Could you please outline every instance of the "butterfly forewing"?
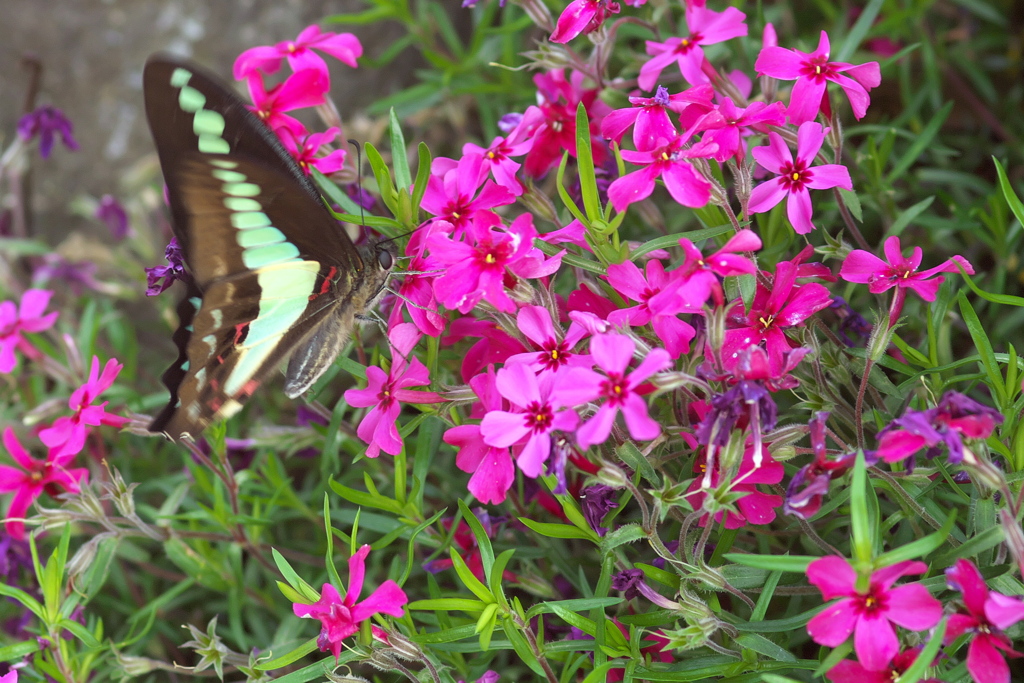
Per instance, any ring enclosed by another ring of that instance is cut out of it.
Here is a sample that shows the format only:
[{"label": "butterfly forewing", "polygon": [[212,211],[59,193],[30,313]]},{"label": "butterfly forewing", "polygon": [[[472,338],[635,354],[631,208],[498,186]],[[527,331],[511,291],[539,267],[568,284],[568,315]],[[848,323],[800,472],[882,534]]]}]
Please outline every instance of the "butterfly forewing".
[{"label": "butterfly forewing", "polygon": [[191,65],[166,57],[154,57],[146,64],[145,81],[147,111],[167,185],[175,231],[194,281],[179,311],[181,326],[174,336],[180,350],[179,361],[163,375],[172,400],[150,427],[176,438],[186,433],[196,437],[210,421],[233,414],[281,361],[300,346],[304,357],[321,358],[300,379],[306,386],[327,368],[345,340],[361,301],[367,306],[387,276],[372,258],[365,261],[325,208],[315,188],[261,120],[250,112],[231,91]]}]

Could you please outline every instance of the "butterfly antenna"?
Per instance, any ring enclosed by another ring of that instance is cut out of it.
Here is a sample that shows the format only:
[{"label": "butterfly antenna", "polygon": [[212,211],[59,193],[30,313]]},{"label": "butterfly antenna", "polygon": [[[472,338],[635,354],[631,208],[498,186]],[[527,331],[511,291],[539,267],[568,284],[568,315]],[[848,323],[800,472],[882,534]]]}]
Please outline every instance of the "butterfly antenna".
[{"label": "butterfly antenna", "polygon": [[367,227],[365,223],[365,210],[362,201],[363,192],[362,183],[362,162],[361,160],[362,148],[359,142],[354,139],[348,139],[347,142],[355,147],[357,155],[356,174],[357,172],[357,195],[356,202],[360,209],[360,218],[362,227]]},{"label": "butterfly antenna", "polygon": [[403,301],[409,306],[428,312],[440,314],[437,310],[415,303],[397,291],[389,287],[385,287],[386,291],[387,291]]}]

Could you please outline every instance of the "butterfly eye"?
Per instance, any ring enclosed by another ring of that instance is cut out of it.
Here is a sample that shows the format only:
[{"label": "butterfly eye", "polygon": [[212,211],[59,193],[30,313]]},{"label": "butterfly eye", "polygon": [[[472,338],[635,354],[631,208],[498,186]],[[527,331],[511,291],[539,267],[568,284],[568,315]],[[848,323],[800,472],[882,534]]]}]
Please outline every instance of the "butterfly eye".
[{"label": "butterfly eye", "polygon": [[385,250],[378,252],[378,263],[382,270],[390,270],[394,263],[393,255],[388,251]]}]

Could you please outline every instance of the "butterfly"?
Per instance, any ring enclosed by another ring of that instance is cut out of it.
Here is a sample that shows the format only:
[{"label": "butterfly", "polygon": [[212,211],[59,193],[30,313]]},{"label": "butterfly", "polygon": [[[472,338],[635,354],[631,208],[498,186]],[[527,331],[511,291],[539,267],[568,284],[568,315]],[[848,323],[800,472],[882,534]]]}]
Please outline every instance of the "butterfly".
[{"label": "butterfly", "polygon": [[177,310],[180,323],[173,337],[180,357],[162,376],[171,400],[148,428],[176,440],[186,436],[196,438],[211,422],[233,416],[286,357],[285,395],[299,397],[330,367],[346,343],[356,322],[382,297],[396,257],[385,242],[356,247],[326,207],[315,186],[269,128],[227,85],[189,62],[158,53],[147,60],[143,79],[146,112],[165,180],[174,231],[192,279]]}]

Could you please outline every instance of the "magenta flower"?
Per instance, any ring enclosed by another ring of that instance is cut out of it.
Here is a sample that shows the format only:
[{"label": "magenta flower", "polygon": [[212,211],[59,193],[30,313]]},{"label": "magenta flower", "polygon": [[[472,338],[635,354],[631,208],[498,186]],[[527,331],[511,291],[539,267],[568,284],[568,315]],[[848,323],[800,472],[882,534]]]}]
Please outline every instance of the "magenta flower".
[{"label": "magenta flower", "polygon": [[40,156],[44,159],[49,158],[58,135],[69,150],[75,151],[80,148],[73,136],[73,124],[60,109],[48,105],[44,105],[21,117],[18,122],[17,129],[19,136],[26,142],[38,136]]},{"label": "magenta flower", "polygon": [[925,411],[908,410],[879,433],[879,444],[877,455],[887,462],[895,462],[913,455],[922,448],[928,447],[926,454],[929,458],[937,456],[942,444],[949,450],[949,463],[956,464],[962,462],[964,452],[963,439],[987,439],[1004,418],[1000,412],[977,402],[962,394],[952,391],[945,393],[936,407]]},{"label": "magenta flower", "polygon": [[430,336],[437,337],[445,330],[446,319],[438,312],[438,305],[433,288],[434,274],[425,274],[435,270],[435,266],[430,260],[414,255],[408,264],[408,272],[403,274],[388,320],[388,328],[392,329],[402,321],[402,311],[407,310],[412,321],[421,332]]},{"label": "magenta flower", "polygon": [[513,355],[506,360],[507,365],[519,362],[527,363],[536,373],[555,372],[564,367],[591,367],[592,362],[589,354],[576,352],[574,348],[588,333],[584,327],[575,322],[571,323],[567,334],[553,323],[549,309],[539,306],[524,306],[517,314],[518,329],[540,350]]},{"label": "magenta flower", "polygon": [[54,457],[73,456],[80,452],[84,446],[89,431],[88,427],[104,425],[120,428],[129,422],[128,418],[117,416],[106,412],[106,401],[99,405],[92,405],[102,392],[110,387],[123,367],[116,359],[109,359],[100,373],[98,357],[93,356],[89,378],[83,385],[72,393],[68,404],[74,415],[57,418],[51,427],[42,430],[39,434],[40,440],[51,449],[55,451]]},{"label": "magenta flower", "polygon": [[175,237],[171,238],[165,249],[165,259],[169,265],[145,268],[147,279],[146,296],[156,296],[165,291],[177,280],[187,281],[190,276],[185,269],[183,251]]},{"label": "magenta flower", "polygon": [[964,607],[968,613],[959,612],[950,616],[943,642],[947,646],[965,633],[972,633],[966,660],[967,668],[976,683],[1010,683],[1010,671],[1000,650],[1013,657],[1022,657],[1022,653],[1013,650],[1011,640],[1004,634],[1004,630],[1024,619],[1024,601],[988,589],[981,574],[971,561],[959,558],[954,566],[945,571],[949,588],[962,591]]},{"label": "magenta flower", "polygon": [[105,194],[100,200],[94,215],[98,219],[104,222],[110,230],[113,239],[120,241],[132,234],[127,214],[120,202],[113,195]]},{"label": "magenta flower", "polygon": [[811,562],[807,570],[808,580],[821,590],[824,600],[842,598],[811,619],[807,626],[808,633],[817,643],[830,647],[837,647],[853,634],[855,651],[861,664],[870,672],[886,669],[899,651],[899,640],[892,625],[896,624],[913,631],[924,631],[936,625],[943,616],[942,604],[930,595],[927,589],[919,584],[909,584],[892,588],[893,583],[907,574],[919,574],[927,571],[927,564],[917,561],[906,561],[876,570],[871,575],[869,585],[864,593],[856,591],[857,573],[846,559],[838,556],[827,556]]},{"label": "magenta flower", "polygon": [[[456,464],[459,469],[472,475],[466,487],[481,503],[502,503],[514,481],[514,467],[508,448],[491,446],[484,442],[479,424],[465,424],[447,430],[443,437],[445,442],[458,448]],[[479,410],[482,414],[502,410],[506,407],[497,388],[494,368],[490,366],[487,373],[472,378],[468,383],[481,401],[474,405],[474,413]]]},{"label": "magenta flower", "polygon": [[245,78],[253,104],[252,110],[273,130],[287,128],[293,136],[300,137],[306,135],[305,127],[296,119],[284,113],[301,108],[318,106],[324,103],[329,81],[318,69],[307,69],[292,74],[283,82],[266,91],[260,73],[252,73]]},{"label": "magenta flower", "polygon": [[[920,648],[910,648],[896,655],[889,666],[879,671],[869,671],[860,663],[850,660],[843,660],[830,669],[825,675],[833,683],[893,683],[913,665],[920,653]],[[937,679],[931,678],[919,679],[920,683],[943,683]]]},{"label": "magenta flower", "polygon": [[527,131],[533,138],[533,144],[525,160],[525,173],[532,178],[542,177],[554,166],[558,164],[565,149],[575,158],[576,152],[576,112],[579,102],[584,104],[590,121],[595,166],[601,167],[608,157],[608,151],[604,143],[597,135],[601,122],[611,109],[597,97],[597,88],[583,89],[584,74],[573,70],[568,81],[561,69],[534,76],[534,81],[537,87],[539,116],[533,121]]},{"label": "magenta flower", "polygon": [[[324,174],[334,173],[343,168],[347,150],[342,149],[330,150],[329,146],[341,131],[336,127],[332,127],[322,133],[315,133],[295,136],[289,128],[280,128],[279,137],[282,143],[299,165],[306,175],[310,175],[312,167]],[[320,148],[328,145],[328,153],[323,156],[318,156]]]},{"label": "magenta flower", "polygon": [[759,282],[749,312],[745,313],[743,301],[734,302],[726,323],[732,328],[726,330],[722,351],[722,363],[725,368],[732,368],[738,360],[740,351],[750,346],[763,346],[767,351],[772,375],[780,376],[785,363],[785,354],[797,345],[790,342],[783,330],[792,327],[801,326],[807,318],[829,305],[831,301],[827,288],[818,283],[796,284],[800,266],[791,261],[784,261],[777,264],[771,290]]},{"label": "magenta flower", "polygon": [[580,369],[574,379],[589,401],[600,398],[604,399],[596,414],[580,426],[576,431],[577,441],[583,448],[602,443],[608,438],[616,417],[621,409],[630,435],[636,440],[652,440],[661,434],[661,426],[649,416],[646,403],[637,390],[650,376],[671,366],[672,358],[665,349],[652,348],[632,373],[625,373],[635,352],[635,344],[629,336],[615,334],[603,334],[594,337],[589,346],[594,361],[605,374],[603,375],[588,369]]},{"label": "magenta flower", "polygon": [[633,142],[638,151],[647,151],[657,147],[661,140],[671,140],[678,134],[667,112],[672,111],[678,114],[695,110],[701,113],[686,117],[698,117],[712,108],[713,89],[710,85],[704,84],[670,96],[666,87],[659,86],[654,97],[649,98],[632,96],[628,99],[633,106],[610,112],[602,122],[600,134],[618,144],[629,126],[633,125]]},{"label": "magenta flower", "polygon": [[893,287],[898,288],[890,308],[890,325],[897,320],[901,312],[907,289],[912,290],[926,301],[933,302],[941,285],[944,281],[943,272],[958,273],[957,263],[968,274],[973,275],[975,270],[963,256],[955,255],[938,266],[918,272],[924,251],[919,247],[914,247],[909,259],[902,255],[901,245],[899,236],[891,236],[884,242],[884,252],[888,263],[866,251],[858,249],[852,250],[841,267],[840,277],[849,282],[868,283],[870,293],[876,294],[884,292]]},{"label": "magenta flower", "polygon": [[234,79],[243,80],[260,71],[267,73],[275,73],[280,67],[282,59],[287,59],[290,67],[295,73],[305,70],[314,70],[320,73],[325,82],[329,82],[329,73],[326,61],[312,50],[319,50],[338,59],[352,68],[357,68],[357,60],[362,54],[362,47],[359,40],[351,33],[336,34],[331,32],[323,33],[317,25],[311,25],[303,30],[294,41],[285,41],[272,46],[263,46],[251,48],[242,52],[236,60],[234,66]]},{"label": "magenta flower", "polygon": [[808,122],[801,125],[798,131],[798,147],[795,161],[783,138],[774,132],[769,133],[769,146],[752,148],[751,152],[757,162],[768,171],[779,174],[778,177],[760,184],[751,193],[748,208],[750,214],[766,212],[775,207],[782,199],[787,197],[787,215],[796,232],[803,235],[815,229],[811,219],[813,210],[808,189],[826,189],[837,187],[852,191],[852,182],[846,167],[836,164],[811,166],[822,144],[827,131],[818,123]]},{"label": "magenta flower", "polygon": [[753,231],[744,229],[736,233],[717,251],[706,258],[689,239],[681,238],[679,243],[684,253],[684,263],[670,275],[675,283],[665,287],[649,299],[649,307],[655,310],[669,310],[698,311],[709,297],[713,295],[717,304],[721,306],[724,296],[719,278],[757,273],[756,265],[745,257],[736,254],[760,250],[762,244],[760,239]]},{"label": "magenta flower", "polygon": [[[631,326],[650,324],[672,358],[689,351],[689,342],[697,335],[692,326],[676,317],[678,313],[699,311],[706,299],[706,293],[702,299],[700,290],[696,292],[679,283],[673,275],[665,272],[663,264],[657,259],[650,259],[646,265],[646,277],[632,261],[609,265],[607,278],[612,287],[626,298],[639,302],[637,306],[622,309],[614,314],[624,316]],[[661,294],[671,291],[671,295]]]},{"label": "magenta flower", "polygon": [[47,290],[30,289],[23,294],[20,303],[16,308],[14,301],[0,301],[0,373],[5,374],[12,372],[17,364],[15,348],[31,359],[41,358],[41,353],[32,346],[21,334],[26,332],[31,333],[43,331],[51,327],[58,316],[58,311],[43,315],[53,293]]},{"label": "magenta flower", "polygon": [[357,602],[363,586],[365,571],[365,559],[371,549],[369,545],[363,545],[349,560],[349,588],[343,600],[334,585],[325,583],[319,600],[314,604],[293,603],[293,612],[297,617],[319,619],[323,625],[317,640],[319,650],[332,652],[336,658],[340,657],[342,640],[358,632],[360,623],[377,614],[383,613],[398,618],[404,616],[403,606],[409,602],[403,590],[393,580],[387,580],[364,600]]},{"label": "magenta flower", "polygon": [[506,359],[515,354],[524,352],[525,348],[519,341],[511,336],[492,321],[476,319],[468,316],[458,316],[449,324],[446,336],[442,338],[442,344],[447,345],[455,344],[467,337],[476,337],[480,339],[465,352],[460,374],[466,383],[489,365],[504,363]]},{"label": "magenta flower", "polygon": [[614,0],[572,0],[558,19],[556,28],[548,40],[555,43],[566,43],[582,33],[590,33],[598,29],[608,17],[619,13],[621,9],[619,3]]},{"label": "magenta flower", "polygon": [[[450,160],[439,158],[434,160],[431,175],[421,201],[421,209],[435,216],[434,223],[444,221],[451,224],[454,237],[459,238],[467,228],[475,213],[514,203],[516,197],[510,190],[489,180],[484,182],[486,171],[481,155],[464,155],[456,165]],[[482,182],[484,187],[477,196]]]},{"label": "magenta flower", "polygon": [[361,408],[372,407],[362,420],[357,430],[358,437],[368,444],[366,455],[371,458],[379,457],[381,450],[394,456],[401,452],[402,444],[396,424],[401,408],[399,401],[418,404],[438,403],[445,400],[435,392],[411,391],[408,387],[430,385],[429,372],[420,360],[410,353],[422,336],[412,323],[400,323],[389,332],[389,340],[392,350],[392,365],[388,373],[375,366],[367,367],[368,386],[364,389],[349,389],[343,396],[350,405]]},{"label": "magenta flower", "polygon": [[[777,495],[763,493],[756,486],[778,484],[784,478],[784,467],[762,448],[759,457],[755,458],[756,449],[748,442],[739,468],[735,477],[729,485],[730,492],[746,494],[735,502],[736,511],[720,511],[715,514],[714,522],[723,523],[726,529],[738,529],[750,524],[759,525],[770,524],[776,517],[776,509],[783,504],[783,498]],[[708,490],[712,490],[722,485],[722,475],[717,458],[710,477],[706,477],[707,455],[705,450],[698,457],[694,465],[694,472],[704,475],[694,479],[687,490],[687,497],[691,505],[698,510],[702,508]],[[699,525],[704,526],[708,523],[710,515],[704,513],[699,520]]]},{"label": "magenta flower", "polygon": [[434,290],[441,304],[466,314],[483,298],[499,310],[508,313],[515,311],[515,305],[505,292],[507,271],[519,276],[529,278],[549,275],[557,271],[561,262],[561,254],[547,259],[532,243],[537,234],[530,214],[522,214],[505,228],[499,216],[489,211],[477,211],[467,227],[465,237],[473,244],[454,241],[445,234],[434,234],[426,239],[435,261],[447,270],[434,280]]},{"label": "magenta flower", "polygon": [[18,440],[13,430],[8,426],[4,431],[2,438],[5,448],[20,468],[7,465],[0,465],[0,493],[14,492],[14,496],[6,513],[6,531],[12,537],[19,540],[25,539],[25,526],[22,520],[31,504],[44,492],[52,496],[65,492],[78,493],[80,486],[88,480],[88,470],[84,468],[66,469],[75,454],[59,455],[54,449],[50,449],[45,461],[32,458]]},{"label": "magenta flower", "polygon": [[648,91],[654,88],[663,69],[676,62],[684,78],[693,86],[711,82],[704,70],[705,56],[702,47],[748,34],[748,28],[744,22],[747,15],[732,6],[720,13],[709,10],[701,4],[687,3],[685,15],[690,35],[684,38],[673,37],[662,43],[646,41],[647,53],[653,57],[640,68],[638,83],[641,88]]},{"label": "magenta flower", "polygon": [[699,158],[708,158],[718,149],[715,145],[701,142],[691,147],[686,147],[687,137],[681,134],[667,141],[662,139],[655,148],[645,151],[621,151],[623,160],[646,167],[615,179],[608,188],[608,196],[616,211],[622,212],[628,205],[646,198],[652,193],[657,178],[661,177],[672,198],[683,206],[697,208],[705,206],[710,198],[711,184],[695,170],[689,160]]},{"label": "magenta flower", "polygon": [[522,443],[522,448],[517,457],[518,467],[529,477],[539,477],[552,449],[552,433],[556,431],[573,432],[578,422],[578,415],[569,408],[586,400],[586,394],[581,393],[575,369],[559,373],[548,373],[538,376],[526,364],[513,364],[498,371],[496,385],[499,393],[515,407],[513,411],[493,410],[485,415],[479,427],[484,441],[488,445],[503,448]]},{"label": "magenta flower", "polygon": [[826,32],[822,31],[817,49],[811,53],[771,46],[764,46],[755,63],[755,70],[760,74],[783,80],[796,80],[791,94],[788,112],[791,124],[800,125],[814,119],[820,110],[828,105],[826,87],[828,80],[837,83],[847,95],[856,119],[863,117],[870,103],[869,90],[879,85],[881,80],[879,63],[873,62],[857,65],[829,61],[830,43]]},{"label": "magenta flower", "polygon": [[768,104],[761,102],[753,102],[744,109],[737,108],[731,99],[726,97],[718,107],[703,116],[695,125],[694,132],[707,131],[701,141],[717,144],[718,148],[713,157],[721,163],[733,157],[742,163],[745,157],[745,147],[742,143],[742,137],[750,132],[768,133],[768,126],[782,126],[786,120],[784,106],[779,102]]}]

